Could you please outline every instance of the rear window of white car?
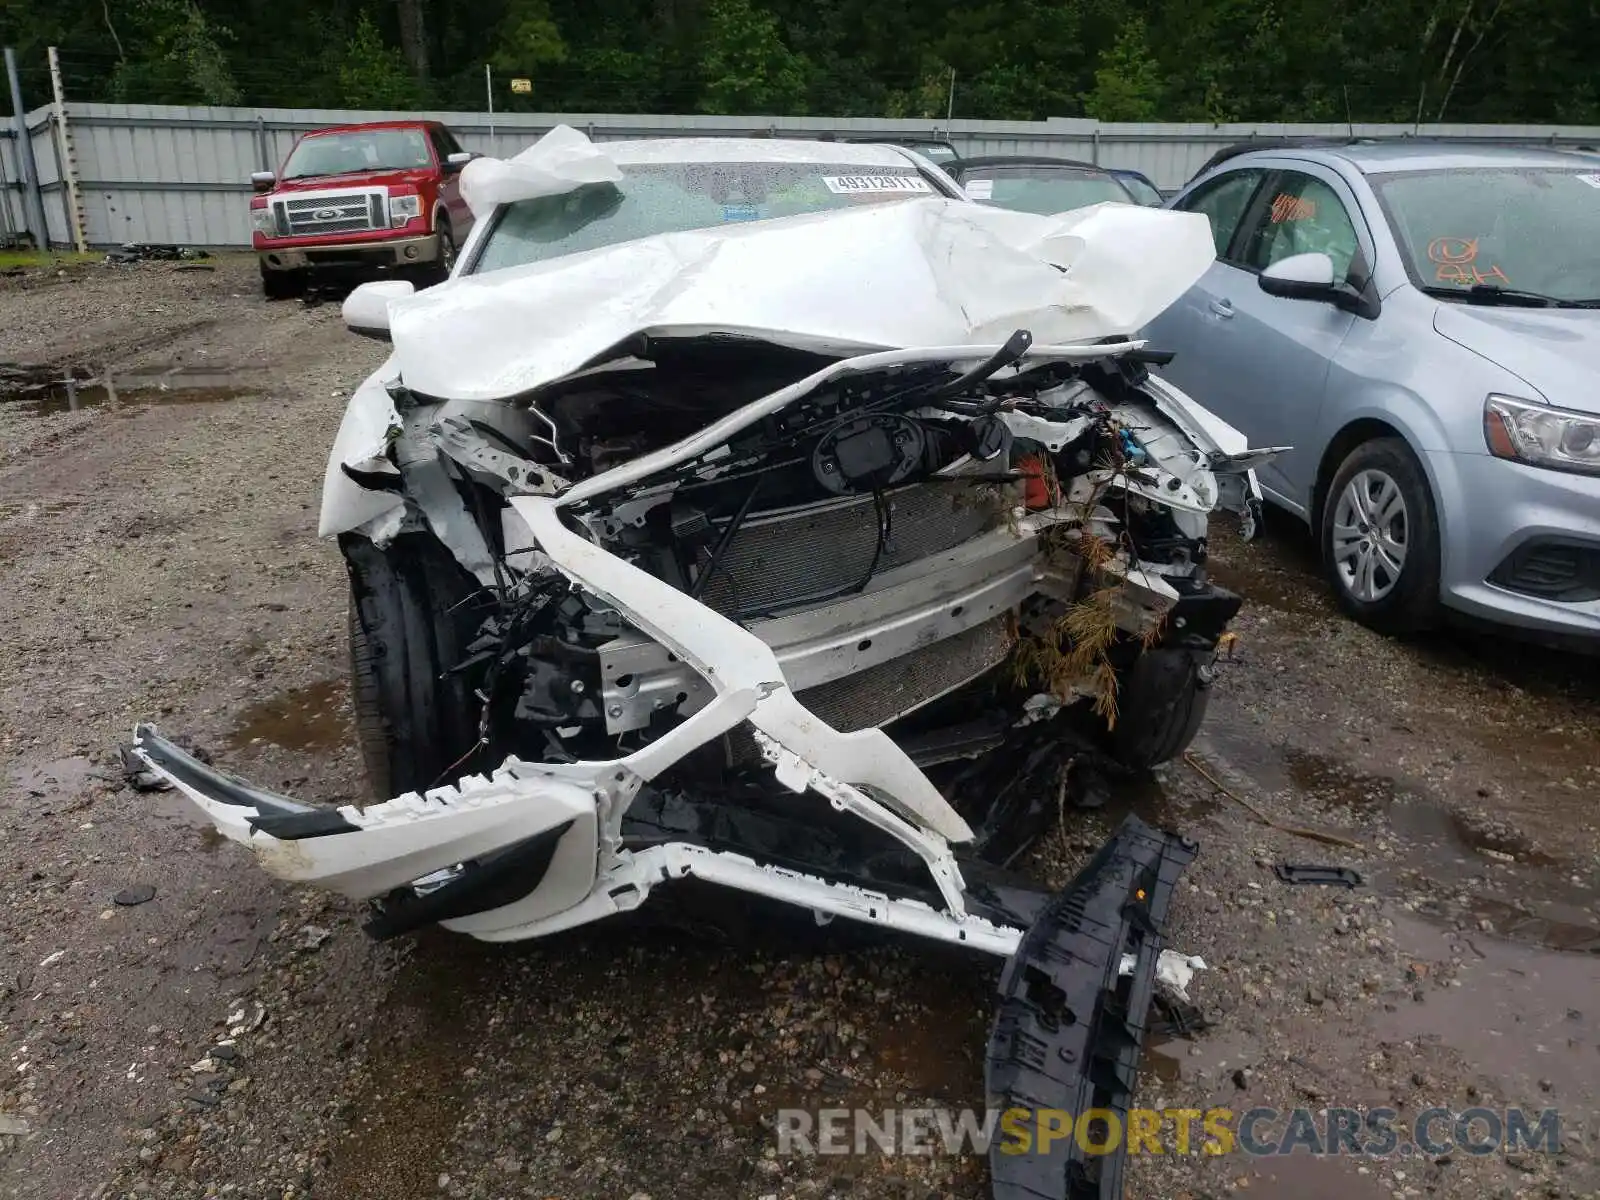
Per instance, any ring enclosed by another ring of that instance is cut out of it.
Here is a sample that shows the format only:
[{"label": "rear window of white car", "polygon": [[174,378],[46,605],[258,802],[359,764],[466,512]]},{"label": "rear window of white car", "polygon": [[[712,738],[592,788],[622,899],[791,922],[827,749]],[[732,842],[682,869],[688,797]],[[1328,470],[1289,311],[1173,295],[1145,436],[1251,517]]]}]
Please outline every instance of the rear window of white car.
[{"label": "rear window of white car", "polygon": [[591,184],[565,194],[515,202],[499,212],[473,269],[478,273],[535,262],[654,235],[901,200],[941,195],[915,168],[760,162],[645,164],[624,166],[621,184]]}]

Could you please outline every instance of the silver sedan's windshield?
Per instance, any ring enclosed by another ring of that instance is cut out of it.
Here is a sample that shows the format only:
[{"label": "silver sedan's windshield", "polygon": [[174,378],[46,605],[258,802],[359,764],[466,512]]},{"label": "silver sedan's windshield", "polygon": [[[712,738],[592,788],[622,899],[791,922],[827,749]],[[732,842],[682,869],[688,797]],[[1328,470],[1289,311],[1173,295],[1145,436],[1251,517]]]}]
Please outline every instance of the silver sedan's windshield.
[{"label": "silver sedan's windshield", "polygon": [[1470,294],[1502,289],[1561,302],[1588,301],[1600,296],[1600,160],[1593,168],[1469,168],[1370,176],[1415,284],[1448,296],[1455,291]]},{"label": "silver sedan's windshield", "polygon": [[754,221],[939,194],[914,168],[767,162],[719,162],[623,165],[623,182],[588,185],[564,194],[514,202],[498,213],[473,270],[479,273],[535,262],[659,234],[708,228],[732,222]]}]

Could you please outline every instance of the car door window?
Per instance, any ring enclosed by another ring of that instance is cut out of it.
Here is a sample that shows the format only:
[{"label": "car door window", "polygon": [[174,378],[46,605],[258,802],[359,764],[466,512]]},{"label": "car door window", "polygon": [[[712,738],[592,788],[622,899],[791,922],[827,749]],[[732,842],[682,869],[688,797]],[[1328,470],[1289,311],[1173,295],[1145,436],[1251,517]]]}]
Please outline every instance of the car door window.
[{"label": "car door window", "polygon": [[449,148],[447,139],[440,129],[430,129],[429,135],[436,157],[441,165],[447,160],[451,152]]},{"label": "car door window", "polygon": [[1282,172],[1273,186],[1271,200],[1261,206],[1256,224],[1245,240],[1242,257],[1245,265],[1258,271],[1291,256],[1317,252],[1327,254],[1332,262],[1335,279],[1344,280],[1348,274],[1359,245],[1356,230],[1345,206],[1331,186],[1312,176],[1296,172]]},{"label": "car door window", "polygon": [[1177,210],[1203,213],[1210,220],[1216,254],[1219,260],[1228,261],[1228,249],[1264,174],[1261,170],[1247,169],[1231,172],[1203,185],[1176,205]]}]

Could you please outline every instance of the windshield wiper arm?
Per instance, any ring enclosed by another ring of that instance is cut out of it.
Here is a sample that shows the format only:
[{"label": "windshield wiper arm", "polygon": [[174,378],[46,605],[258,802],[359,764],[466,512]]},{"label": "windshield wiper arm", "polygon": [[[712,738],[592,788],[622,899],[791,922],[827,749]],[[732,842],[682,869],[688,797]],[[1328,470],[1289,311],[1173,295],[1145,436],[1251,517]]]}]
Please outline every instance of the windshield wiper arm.
[{"label": "windshield wiper arm", "polygon": [[1421,289],[1426,295],[1457,299],[1474,304],[1526,307],[1553,307],[1573,309],[1600,308],[1600,299],[1564,299],[1535,292],[1482,283],[1463,288],[1440,286],[1429,286]]},{"label": "windshield wiper arm", "polygon": [[1557,298],[1531,291],[1503,287],[1499,285],[1479,283],[1468,288],[1469,302],[1496,304],[1521,305],[1533,307],[1549,307],[1559,303]]},{"label": "windshield wiper arm", "polygon": [[381,166],[365,166],[358,168],[354,168],[332,172],[316,172],[309,174],[300,174],[289,176],[284,176],[285,180],[292,180],[316,178],[333,178],[356,174],[363,174],[380,171],[405,169]]}]

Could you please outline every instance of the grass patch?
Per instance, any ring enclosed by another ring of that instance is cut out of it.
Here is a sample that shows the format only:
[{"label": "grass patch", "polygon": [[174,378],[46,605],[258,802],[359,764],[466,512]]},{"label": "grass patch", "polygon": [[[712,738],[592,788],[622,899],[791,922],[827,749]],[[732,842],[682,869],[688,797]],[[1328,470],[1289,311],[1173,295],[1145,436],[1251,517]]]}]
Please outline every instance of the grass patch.
[{"label": "grass patch", "polygon": [[0,270],[56,268],[101,261],[104,257],[103,252],[89,252],[81,253],[59,250],[45,251],[10,249],[0,249]]}]

